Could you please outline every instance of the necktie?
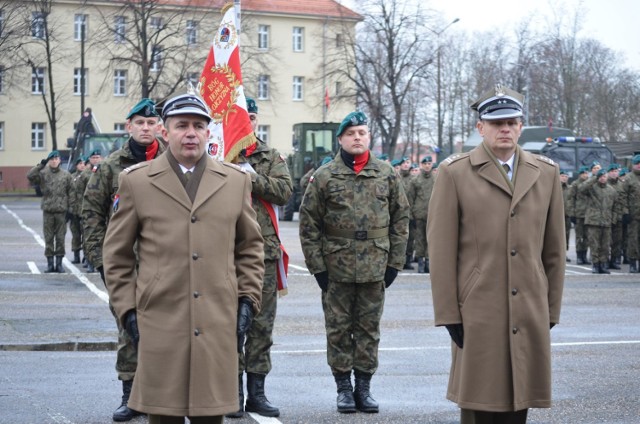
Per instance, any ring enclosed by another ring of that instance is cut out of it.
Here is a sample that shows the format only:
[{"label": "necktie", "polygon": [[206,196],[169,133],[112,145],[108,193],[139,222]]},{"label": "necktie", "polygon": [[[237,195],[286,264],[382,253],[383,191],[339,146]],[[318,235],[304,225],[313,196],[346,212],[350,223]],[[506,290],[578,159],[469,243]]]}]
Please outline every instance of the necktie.
[{"label": "necktie", "polygon": [[509,175],[510,169],[511,169],[509,165],[507,163],[503,163],[505,164],[502,164],[503,169],[504,169],[506,174],[507,174],[508,177]]},{"label": "necktie", "polygon": [[184,174],[184,176],[187,182],[189,181],[192,175],[192,171],[186,171]]}]

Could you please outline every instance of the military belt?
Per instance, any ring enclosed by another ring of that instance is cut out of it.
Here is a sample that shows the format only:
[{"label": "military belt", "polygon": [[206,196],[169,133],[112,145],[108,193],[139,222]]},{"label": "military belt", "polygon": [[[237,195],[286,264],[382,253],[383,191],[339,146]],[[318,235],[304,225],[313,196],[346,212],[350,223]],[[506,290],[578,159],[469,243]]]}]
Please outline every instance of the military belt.
[{"label": "military belt", "polygon": [[360,240],[374,239],[384,237],[389,234],[388,228],[383,228],[371,230],[360,230],[362,231],[354,230],[340,229],[332,227],[325,227],[325,234],[329,236],[347,238],[351,239]]}]

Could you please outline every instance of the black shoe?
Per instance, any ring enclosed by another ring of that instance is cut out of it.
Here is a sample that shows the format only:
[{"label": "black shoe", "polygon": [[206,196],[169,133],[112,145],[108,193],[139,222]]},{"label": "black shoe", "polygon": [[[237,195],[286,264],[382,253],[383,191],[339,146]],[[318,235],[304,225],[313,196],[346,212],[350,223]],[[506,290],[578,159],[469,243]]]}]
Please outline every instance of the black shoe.
[{"label": "black shoe", "polygon": [[599,263],[598,266],[598,273],[601,274],[610,274],[610,272],[606,267],[604,263]]},{"label": "black shoe", "polygon": [[613,260],[609,262],[609,269],[619,270],[622,268],[614,261],[616,260]]},{"label": "black shoe", "polygon": [[80,262],[80,257],[79,250],[74,250],[74,257],[72,261],[70,262],[73,264],[79,264]]},{"label": "black shoe", "polygon": [[379,405],[372,396],[370,392],[370,383],[372,375],[370,374],[360,372],[356,370],[355,373],[355,381],[354,398],[357,410],[368,413],[379,413]]},{"label": "black shoe", "polygon": [[45,273],[52,273],[57,271],[55,271],[54,262],[54,258],[51,256],[47,256],[47,268],[45,271]]},{"label": "black shoe", "polygon": [[55,271],[59,273],[64,273],[65,271],[62,265],[63,256],[56,256],[56,266]]},{"label": "black shoe", "polygon": [[356,408],[353,391],[353,387],[351,383],[351,372],[347,373],[333,374],[337,385],[337,411],[340,413],[352,413],[356,412]]},{"label": "black shoe", "polygon": [[113,412],[112,420],[118,422],[122,422],[129,421],[138,416],[143,415],[143,413],[136,411],[132,409],[127,406],[133,382],[133,380],[126,381],[122,381],[123,391],[122,402],[120,406]]},{"label": "black shoe", "polygon": [[268,417],[278,417],[280,413],[278,408],[272,405],[266,397],[264,389],[266,374],[247,373],[247,398],[244,411],[257,413],[260,415]]},{"label": "black shoe", "polygon": [[239,398],[239,407],[238,411],[231,413],[225,415],[225,417],[230,418],[243,418],[244,416],[244,403],[243,380],[243,374],[239,374],[239,382],[238,380],[239,386],[238,394]]},{"label": "black shoe", "polygon": [[597,274],[601,272],[599,272],[599,267],[597,263],[593,263],[592,266],[592,272],[593,274]]},{"label": "black shoe", "polygon": [[639,271],[637,265],[638,261],[634,259],[629,259],[629,273],[639,273]]}]

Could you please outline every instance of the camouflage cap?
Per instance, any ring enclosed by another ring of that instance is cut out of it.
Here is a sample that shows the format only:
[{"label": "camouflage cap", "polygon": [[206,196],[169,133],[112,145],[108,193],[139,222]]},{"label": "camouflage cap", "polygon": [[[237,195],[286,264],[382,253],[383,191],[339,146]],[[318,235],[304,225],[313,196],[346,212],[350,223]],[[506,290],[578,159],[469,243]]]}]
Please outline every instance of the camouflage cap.
[{"label": "camouflage cap", "polygon": [[60,157],[60,155],[59,151],[55,150],[54,150],[50,152],[47,157],[47,160],[49,160],[55,157]]},{"label": "camouflage cap", "polygon": [[478,112],[478,119],[483,120],[496,120],[514,118],[523,116],[523,111],[524,95],[498,83],[495,87],[482,94],[479,99],[469,107]]},{"label": "camouflage cap", "polygon": [[160,117],[156,109],[156,105],[152,100],[147,98],[144,98],[139,102],[131,109],[125,119],[131,119],[134,115],[138,115],[144,117]]},{"label": "camouflage cap", "polygon": [[258,114],[258,107],[254,99],[249,97],[246,97],[247,111],[249,113],[253,113]]},{"label": "camouflage cap", "polygon": [[363,112],[359,111],[355,111],[348,114],[343,120],[340,125],[336,134],[337,137],[341,136],[344,131],[349,127],[355,126],[366,125],[368,124],[367,117]]}]

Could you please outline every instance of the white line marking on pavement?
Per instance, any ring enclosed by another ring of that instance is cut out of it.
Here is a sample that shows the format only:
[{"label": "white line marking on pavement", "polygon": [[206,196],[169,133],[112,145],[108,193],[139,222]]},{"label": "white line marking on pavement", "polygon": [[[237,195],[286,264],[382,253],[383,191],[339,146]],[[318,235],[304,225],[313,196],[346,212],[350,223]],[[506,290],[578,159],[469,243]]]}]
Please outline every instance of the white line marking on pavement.
[{"label": "white line marking on pavement", "polygon": [[35,262],[31,261],[28,261],[27,264],[32,274],[40,274],[40,271],[36,265]]},{"label": "white line marking on pavement", "polygon": [[[99,289],[76,267],[65,257],[63,261],[64,266],[71,271],[71,273],[93,293],[106,303],[109,301],[107,293],[106,293]],[[39,234],[29,227],[24,224],[21,218],[12,211],[5,206],[7,205],[2,205],[2,208],[6,210],[9,214],[13,216],[21,227],[31,234],[42,247],[46,247],[44,241],[39,235]]]},{"label": "white line marking on pavement", "polygon": [[250,413],[246,413],[257,422],[260,424],[283,424],[278,419],[271,417],[265,417],[258,414],[257,413],[249,412]]},{"label": "white line marking on pavement", "polygon": [[59,413],[50,414],[49,412],[49,416],[55,423],[64,424],[72,424],[74,423]]},{"label": "white line marking on pavement", "polygon": [[552,343],[552,346],[562,347],[563,346],[580,346],[603,345],[610,345],[633,344],[640,344],[640,340],[631,340],[627,341],[605,341],[583,342],[564,342]]},{"label": "white line marking on pavement", "polygon": [[299,266],[289,263],[288,267],[293,268],[300,271],[304,271],[308,272],[308,269],[305,267]]}]

